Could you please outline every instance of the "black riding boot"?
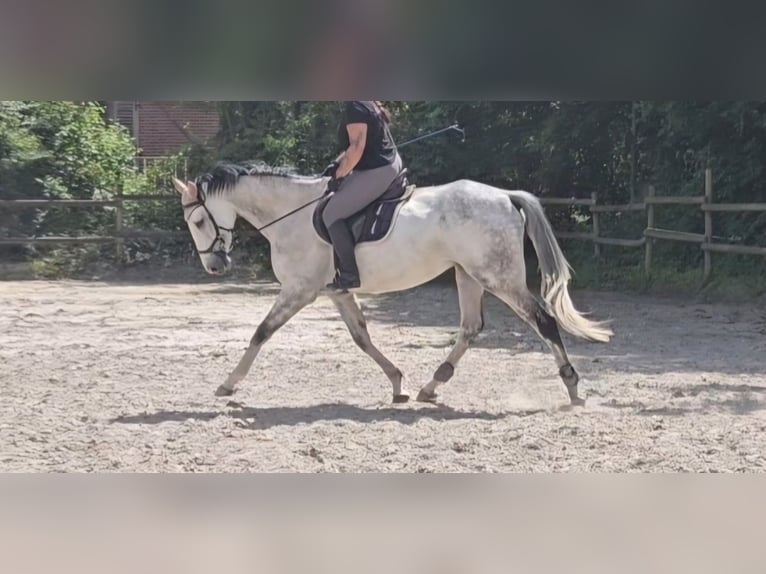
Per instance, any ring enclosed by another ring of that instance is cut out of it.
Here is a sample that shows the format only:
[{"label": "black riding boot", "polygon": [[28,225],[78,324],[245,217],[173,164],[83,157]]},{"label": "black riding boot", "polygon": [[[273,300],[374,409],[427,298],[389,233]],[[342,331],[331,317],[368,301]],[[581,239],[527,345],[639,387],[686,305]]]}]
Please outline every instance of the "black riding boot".
[{"label": "black riding boot", "polygon": [[360,280],[355,255],[355,244],[353,235],[344,219],[340,220],[328,227],[328,232],[339,264],[334,281],[327,286],[327,288],[339,291],[344,291],[351,289],[360,287]]}]

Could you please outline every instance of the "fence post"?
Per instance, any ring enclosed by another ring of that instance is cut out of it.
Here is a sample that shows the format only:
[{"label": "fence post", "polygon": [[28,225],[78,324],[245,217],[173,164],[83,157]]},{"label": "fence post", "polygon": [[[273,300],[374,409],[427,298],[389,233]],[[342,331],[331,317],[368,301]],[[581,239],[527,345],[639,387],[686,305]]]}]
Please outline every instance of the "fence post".
[{"label": "fence post", "polygon": [[[650,275],[651,271],[654,238],[646,237],[645,246],[645,271],[646,275]],[[655,204],[650,202],[646,202],[647,212],[647,228],[653,228],[655,225]],[[649,185],[647,192],[647,197],[652,199],[655,195],[655,189],[653,185]]]},{"label": "fence post", "polygon": [[[711,168],[706,168],[705,173],[705,203],[702,205],[708,205],[713,203],[713,196],[712,173]],[[712,219],[713,213],[709,210],[704,210],[705,228],[703,246],[712,243]],[[707,281],[711,275],[712,265],[711,252],[704,248],[704,261],[703,282]]]},{"label": "fence post", "polygon": [[116,202],[115,213],[115,258],[117,263],[123,263],[124,249],[123,240],[121,236],[123,227],[123,210],[122,189],[120,188],[117,192],[115,198]]},{"label": "fence post", "polygon": [[637,129],[636,106],[636,101],[631,101],[631,130],[630,135],[631,145],[630,186],[630,205],[636,202],[636,184],[637,150]]},{"label": "fence post", "polygon": [[[597,240],[599,236],[600,231],[599,220],[599,212],[591,210],[592,221],[593,229],[592,228],[594,239],[594,253],[595,257],[599,258],[601,253],[600,246]],[[597,205],[597,192],[592,192],[591,197],[593,204],[593,206]]]}]

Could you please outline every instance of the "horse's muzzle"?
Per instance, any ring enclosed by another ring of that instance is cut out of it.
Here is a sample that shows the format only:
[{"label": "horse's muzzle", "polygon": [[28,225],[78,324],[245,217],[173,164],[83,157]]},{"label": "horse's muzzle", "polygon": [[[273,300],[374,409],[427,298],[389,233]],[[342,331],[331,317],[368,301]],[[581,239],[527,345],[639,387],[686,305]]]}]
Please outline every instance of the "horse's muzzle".
[{"label": "horse's muzzle", "polygon": [[206,269],[210,274],[217,275],[221,275],[227,272],[231,266],[231,259],[224,251],[218,251],[210,254],[210,255],[206,264]]}]

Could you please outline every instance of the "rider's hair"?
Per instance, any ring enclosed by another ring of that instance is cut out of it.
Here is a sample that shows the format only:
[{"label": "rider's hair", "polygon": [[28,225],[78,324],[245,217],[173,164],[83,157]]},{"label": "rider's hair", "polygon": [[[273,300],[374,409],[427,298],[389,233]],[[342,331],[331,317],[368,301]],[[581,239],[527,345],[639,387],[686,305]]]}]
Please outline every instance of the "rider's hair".
[{"label": "rider's hair", "polygon": [[382,116],[386,123],[386,124],[390,124],[391,122],[391,115],[389,111],[384,107],[381,101],[374,101],[374,103],[379,110]]}]

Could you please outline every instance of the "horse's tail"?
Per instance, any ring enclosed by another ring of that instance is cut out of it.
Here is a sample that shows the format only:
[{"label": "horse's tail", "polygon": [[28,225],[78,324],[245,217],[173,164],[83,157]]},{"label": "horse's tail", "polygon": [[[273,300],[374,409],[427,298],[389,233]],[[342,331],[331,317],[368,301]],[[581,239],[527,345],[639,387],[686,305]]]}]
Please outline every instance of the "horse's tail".
[{"label": "horse's tail", "polygon": [[508,191],[509,197],[523,209],[526,221],[526,230],[536,251],[542,276],[541,295],[551,313],[558,321],[563,329],[573,335],[590,341],[607,342],[614,333],[602,322],[595,322],[588,319],[574,307],[568,292],[568,284],[571,278],[570,271],[571,267],[557,242],[552,228],[538,199],[530,193],[523,191]]}]

